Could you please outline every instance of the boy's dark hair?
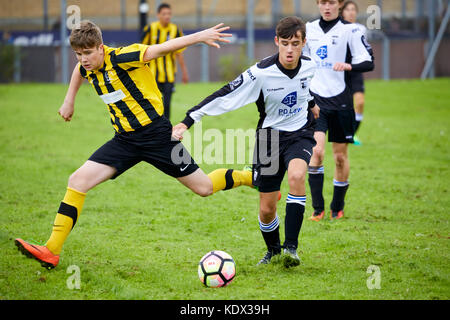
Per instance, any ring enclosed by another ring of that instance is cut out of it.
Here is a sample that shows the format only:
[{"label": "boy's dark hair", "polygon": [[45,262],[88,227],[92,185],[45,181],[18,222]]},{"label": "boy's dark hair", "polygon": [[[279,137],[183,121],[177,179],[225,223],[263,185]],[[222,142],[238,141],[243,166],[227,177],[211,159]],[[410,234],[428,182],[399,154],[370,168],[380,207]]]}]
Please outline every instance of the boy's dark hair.
[{"label": "boy's dark hair", "polygon": [[102,33],[99,27],[92,22],[88,20],[82,20],[80,24],[79,28],[74,28],[72,31],[69,39],[71,47],[74,49],[86,49],[95,47],[98,48],[103,42]]},{"label": "boy's dark hair", "polygon": [[306,37],[306,26],[304,22],[299,18],[294,16],[289,16],[291,17],[286,17],[280,20],[277,25],[276,28],[276,36],[279,38],[290,39],[295,36],[297,35],[298,31],[300,31],[303,41]]},{"label": "boy's dark hair", "polygon": [[[339,4],[340,4],[345,1],[343,0],[338,0]],[[315,1],[318,3],[319,3],[320,0]],[[328,2],[327,0],[325,1]]]},{"label": "boy's dark hair", "polygon": [[157,11],[157,13],[160,13],[161,10],[167,8],[167,9],[171,9],[171,6],[167,3],[162,3],[158,6]]},{"label": "boy's dark hair", "polygon": [[359,10],[358,6],[355,1],[349,0],[347,0],[344,4],[341,10],[341,12],[345,10],[347,6],[352,4],[353,5],[355,6],[357,13]]}]

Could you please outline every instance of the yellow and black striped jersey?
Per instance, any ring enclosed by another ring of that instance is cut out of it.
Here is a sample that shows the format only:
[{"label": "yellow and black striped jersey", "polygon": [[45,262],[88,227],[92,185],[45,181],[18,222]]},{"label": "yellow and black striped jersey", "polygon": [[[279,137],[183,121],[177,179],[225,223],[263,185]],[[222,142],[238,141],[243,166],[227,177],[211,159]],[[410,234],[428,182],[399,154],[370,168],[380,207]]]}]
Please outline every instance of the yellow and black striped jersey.
[{"label": "yellow and black striped jersey", "polygon": [[150,69],[149,64],[143,61],[144,53],[149,46],[141,44],[134,44],[129,46],[118,48],[112,48],[104,45],[104,62],[102,67],[96,70],[88,71],[80,64],[79,69],[82,76],[88,80],[108,107],[110,114],[113,127],[118,133],[133,131],[149,124],[154,120],[162,115],[164,110],[161,94],[157,86],[154,75]]},{"label": "yellow and black striped jersey", "polygon": [[[144,27],[142,35],[141,43],[148,45],[161,44],[171,39],[183,36],[182,30],[177,25],[170,23],[165,27],[162,26],[158,20]],[[175,57],[176,53],[182,52],[185,48],[179,50],[166,55],[150,62],[150,67],[153,73],[155,74],[157,82],[163,83],[167,82],[171,83],[175,82],[176,66],[176,61]]]}]

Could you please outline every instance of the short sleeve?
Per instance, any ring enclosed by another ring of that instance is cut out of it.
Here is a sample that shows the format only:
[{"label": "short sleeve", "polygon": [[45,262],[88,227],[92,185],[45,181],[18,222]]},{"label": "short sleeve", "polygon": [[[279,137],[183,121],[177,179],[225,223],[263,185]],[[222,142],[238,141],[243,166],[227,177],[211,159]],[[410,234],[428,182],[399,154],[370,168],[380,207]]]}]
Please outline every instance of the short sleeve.
[{"label": "short sleeve", "polygon": [[143,66],[146,62],[144,60],[144,55],[146,50],[151,46],[137,43],[132,45],[115,49],[112,60],[113,63],[118,65],[123,64],[121,65],[126,65],[129,67],[139,67]]},{"label": "short sleeve", "polygon": [[370,45],[367,41],[360,28],[354,25],[354,27],[351,32],[349,44],[352,57],[352,64],[357,64],[361,63],[365,61],[372,61],[372,57],[371,55],[372,49]]}]

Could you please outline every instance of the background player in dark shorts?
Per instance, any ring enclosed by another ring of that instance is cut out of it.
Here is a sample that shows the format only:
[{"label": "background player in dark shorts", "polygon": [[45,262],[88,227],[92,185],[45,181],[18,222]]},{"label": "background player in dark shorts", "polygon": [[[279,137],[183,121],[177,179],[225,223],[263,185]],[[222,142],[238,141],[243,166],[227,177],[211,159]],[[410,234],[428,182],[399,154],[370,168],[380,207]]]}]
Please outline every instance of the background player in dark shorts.
[{"label": "background player in dark shorts", "polygon": [[316,125],[316,130],[324,133],[328,132],[328,141],[338,143],[353,143],[353,136],[355,128],[355,113],[353,109],[345,110],[333,110],[321,109],[320,116],[317,120]]},{"label": "background player in dark shorts", "polygon": [[355,24],[350,23],[339,16],[344,0],[316,0],[320,14],[320,18],[307,24],[307,50],[317,64],[318,68],[311,85],[311,91],[317,104],[321,109],[314,136],[317,144],[314,148],[308,171],[308,181],[310,186],[314,211],[310,219],[314,221],[320,221],[325,216],[325,201],[323,196],[324,176],[324,161],[325,153],[326,135],[328,131],[328,141],[332,143],[332,150],[334,163],[333,196],[330,206],[330,219],[341,219],[344,215],[345,198],[349,186],[350,164],[348,153],[348,144],[354,142],[354,133],[356,126],[352,92],[348,82],[348,71],[365,72],[372,71],[374,67],[372,50],[360,28]]},{"label": "background player in dark shorts", "polygon": [[[354,101],[355,115],[356,125],[354,141],[354,145],[361,145],[361,141],[356,135],[357,132],[363,119],[364,106],[365,102],[365,93],[364,78],[363,73],[359,72],[349,71],[349,79],[350,87],[353,97]],[[347,21],[352,23],[356,23],[358,12],[358,7],[355,1],[346,1],[343,6],[341,12],[343,19]],[[363,25],[357,24],[361,29],[364,35],[366,29]]]}]

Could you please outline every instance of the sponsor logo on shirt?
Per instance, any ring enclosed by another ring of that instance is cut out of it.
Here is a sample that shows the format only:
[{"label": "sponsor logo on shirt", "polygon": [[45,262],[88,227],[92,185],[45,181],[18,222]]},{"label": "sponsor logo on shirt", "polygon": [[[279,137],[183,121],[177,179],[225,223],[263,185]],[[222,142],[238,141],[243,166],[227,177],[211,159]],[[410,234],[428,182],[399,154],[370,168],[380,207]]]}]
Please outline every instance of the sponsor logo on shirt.
[{"label": "sponsor logo on shirt", "polygon": [[285,97],[283,98],[282,103],[283,104],[290,108],[280,108],[279,111],[279,116],[283,116],[288,117],[298,113],[303,109],[301,108],[291,108],[294,107],[297,103],[297,92],[295,91],[289,94]]},{"label": "sponsor logo on shirt", "polygon": [[251,80],[254,81],[256,80],[256,78],[252,73],[250,69],[248,69],[247,72]]},{"label": "sponsor logo on shirt", "polygon": [[328,54],[327,45],[325,45],[320,47],[319,47],[317,51],[316,52],[316,53],[322,60],[328,57]]},{"label": "sponsor logo on shirt", "polygon": [[332,37],[332,45],[337,45],[338,43],[337,44],[337,39],[340,37],[335,35],[333,36]]},{"label": "sponsor logo on shirt", "polygon": [[297,92],[295,91],[290,93],[285,97],[283,98],[282,102],[285,106],[286,105],[291,108],[292,107],[297,104]]},{"label": "sponsor logo on shirt", "polygon": [[307,78],[302,78],[301,80],[300,78],[301,87],[302,89],[306,89],[307,87]]},{"label": "sponsor logo on shirt", "polygon": [[235,79],[236,80],[231,81],[228,85],[231,91],[235,90],[236,89],[240,86],[242,85],[243,81],[243,76],[242,74]]},{"label": "sponsor logo on shirt", "polygon": [[269,92],[273,92],[283,90],[285,89],[282,87],[279,88],[271,88],[265,89]]},{"label": "sponsor logo on shirt", "polygon": [[108,72],[104,72],[103,74],[104,76],[105,82],[109,82],[110,83],[111,82],[109,77]]}]

